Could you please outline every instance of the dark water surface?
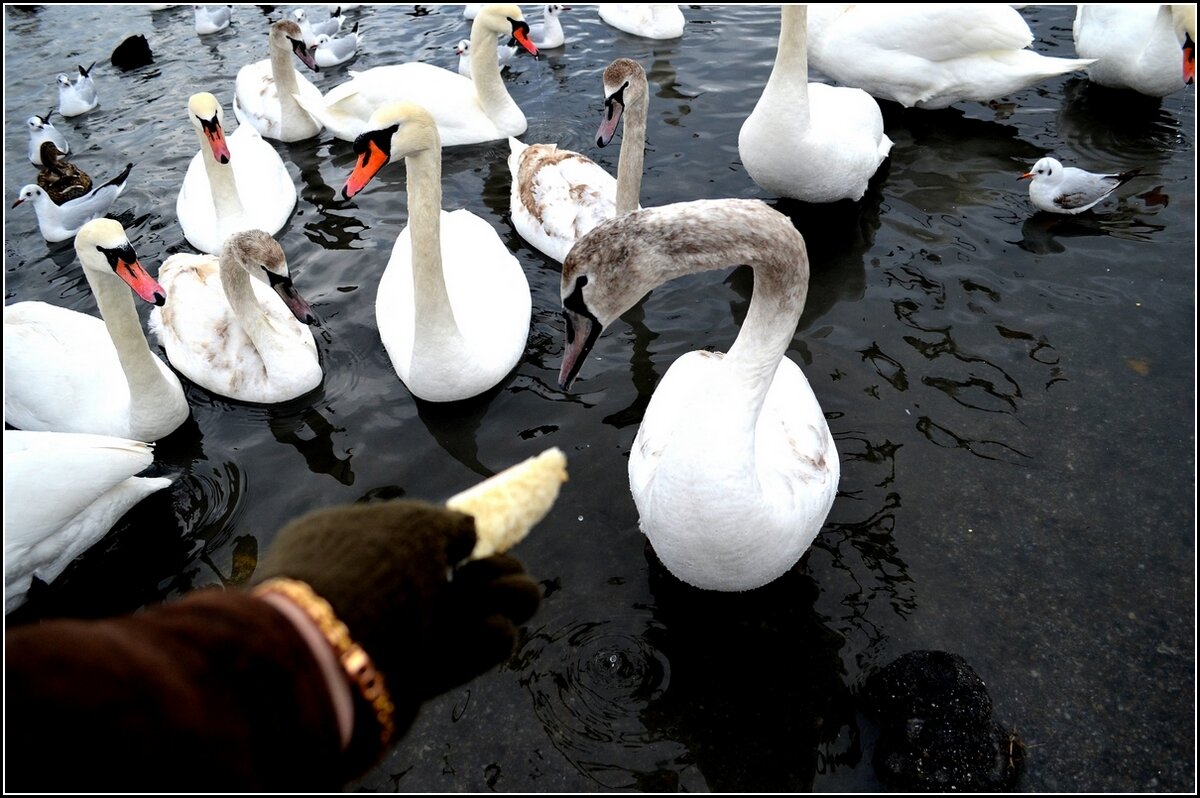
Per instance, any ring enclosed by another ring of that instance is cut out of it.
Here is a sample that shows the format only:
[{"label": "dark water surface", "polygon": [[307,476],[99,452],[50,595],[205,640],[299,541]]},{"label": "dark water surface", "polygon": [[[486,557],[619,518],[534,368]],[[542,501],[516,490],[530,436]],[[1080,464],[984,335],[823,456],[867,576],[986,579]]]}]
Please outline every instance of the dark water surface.
[{"label": "dark water surface", "polygon": [[[750,181],[739,161],[736,138],[771,69],[779,26],[776,7],[687,7],[685,36],[669,43],[638,39],[607,27],[588,6],[565,13],[566,47],[516,60],[505,82],[530,121],[524,141],[556,141],[615,171],[617,149],[591,145],[602,103],[600,72],[616,56],[645,65],[652,89],[642,205],[713,197],[762,197],[790,216],[808,240],[813,275],[809,301],[788,355],[804,367],[842,454],[841,490],[825,528],[806,557],[777,583],[747,594],[702,594],[675,581],[648,555],[628,488],[627,455],[653,387],[674,359],[694,348],[728,349],[746,309],[752,283],[747,269],[697,275],[662,286],[600,339],[571,395],[556,389],[562,349],[558,267],[520,240],[509,221],[505,141],[445,151],[444,208],[466,207],[491,222],[524,266],[534,296],[530,340],[518,370],[484,398],[444,407],[415,402],[394,374],[374,327],[375,287],[407,215],[403,167],[390,167],[353,202],[335,198],[354,162],[350,146],[327,135],[277,148],[297,180],[301,201],[279,239],[299,288],[323,319],[316,335],[326,376],[316,393],[279,406],[240,405],[187,385],[193,418],[156,448],[158,470],[178,477],[172,488],[148,499],[9,623],[59,614],[96,615],[126,611],[200,587],[243,583],[283,522],[317,507],[375,497],[442,498],[551,445],[567,452],[571,477],[551,515],[516,552],[544,587],[545,601],[510,662],[427,705],[396,751],[356,786],[364,791],[880,790],[870,759],[877,731],[852,702],[864,676],[911,649],[945,649],[966,657],[989,686],[997,717],[1029,746],[1021,791],[1195,791],[1195,90],[1157,101],[1092,88],[1079,78],[1053,79],[993,104],[965,103],[940,112],[883,108],[894,149],[862,203],[815,207],[775,200]],[[71,143],[72,160],[102,182],[132,160],[131,183],[112,209],[152,274],[170,253],[188,251],[174,213],[175,197],[198,142],[184,115],[190,93],[211,90],[223,103],[231,130],[233,81],[240,65],[266,57],[266,25],[292,8],[239,6],[229,31],[199,38],[190,9],[92,5],[5,8],[5,302],[40,299],[89,313],[97,312],[70,243],[47,245],[29,207],[8,209],[22,185],[33,181],[24,119],[55,104],[54,76],[94,61],[101,108],[72,120],[53,119]],[[458,7],[362,7],[351,12],[366,40],[357,61],[307,77],[326,91],[355,70],[416,59],[454,68],[453,43],[469,34]],[[1067,219],[1035,215],[1019,176],[1044,154],[1097,172],[1143,167],[1143,174],[1091,213]],[[1070,56],[1073,7],[1026,7],[1039,53]],[[155,64],[123,74],[108,63],[112,48],[129,32],[147,35]]]}]

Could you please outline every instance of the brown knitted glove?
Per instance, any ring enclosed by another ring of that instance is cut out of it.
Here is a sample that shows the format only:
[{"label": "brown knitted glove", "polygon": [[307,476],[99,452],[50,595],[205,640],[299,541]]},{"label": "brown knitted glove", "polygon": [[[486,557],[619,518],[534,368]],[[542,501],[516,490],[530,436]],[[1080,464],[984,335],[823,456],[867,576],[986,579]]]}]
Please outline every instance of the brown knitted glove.
[{"label": "brown knitted glove", "polygon": [[395,724],[400,732],[408,726],[421,702],[487,671],[512,654],[518,626],[530,618],[540,602],[540,591],[517,560],[503,554],[463,563],[477,542],[472,516],[413,500],[326,507],[285,525],[265,555],[252,582],[258,583],[274,577],[288,577],[306,582],[327,601],[382,674],[396,708]]}]

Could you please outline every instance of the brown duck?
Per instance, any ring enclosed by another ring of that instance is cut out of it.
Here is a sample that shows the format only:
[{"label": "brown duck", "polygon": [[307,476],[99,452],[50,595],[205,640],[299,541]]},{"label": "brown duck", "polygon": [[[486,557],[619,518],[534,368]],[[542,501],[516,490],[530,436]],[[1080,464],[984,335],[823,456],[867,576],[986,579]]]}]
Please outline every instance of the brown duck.
[{"label": "brown duck", "polygon": [[52,141],[46,141],[41,144],[39,152],[42,165],[37,177],[37,183],[58,206],[83,196],[91,190],[93,180],[85,172],[65,160],[65,155]]}]

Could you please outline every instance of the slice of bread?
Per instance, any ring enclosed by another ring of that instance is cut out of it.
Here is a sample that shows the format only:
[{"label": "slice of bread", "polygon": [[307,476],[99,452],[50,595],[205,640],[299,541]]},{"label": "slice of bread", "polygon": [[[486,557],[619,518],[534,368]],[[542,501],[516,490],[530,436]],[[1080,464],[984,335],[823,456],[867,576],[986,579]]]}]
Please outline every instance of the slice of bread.
[{"label": "slice of bread", "polygon": [[474,516],[478,541],[469,559],[478,559],[505,552],[525,538],[529,531],[546,516],[558,497],[561,484],[568,479],[565,453],[555,447],[504,470],[484,481],[450,498],[446,503],[447,508]]}]

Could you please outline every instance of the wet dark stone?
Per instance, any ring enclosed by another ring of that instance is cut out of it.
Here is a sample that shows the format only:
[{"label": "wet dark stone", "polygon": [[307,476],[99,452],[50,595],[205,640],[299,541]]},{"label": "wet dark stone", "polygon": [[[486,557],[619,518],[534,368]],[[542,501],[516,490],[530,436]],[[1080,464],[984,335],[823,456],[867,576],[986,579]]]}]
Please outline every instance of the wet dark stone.
[{"label": "wet dark stone", "polygon": [[942,651],[915,651],[904,655],[868,678],[861,693],[865,712],[879,722],[880,734],[873,759],[878,776],[891,786],[906,790],[945,791],[998,791],[1012,789],[1025,751],[1017,736],[992,719],[992,703],[984,682],[961,656]]},{"label": "wet dark stone", "polygon": [[153,56],[146,37],[140,34],[130,34],[113,51],[111,59],[112,65],[124,71],[153,63]]}]

